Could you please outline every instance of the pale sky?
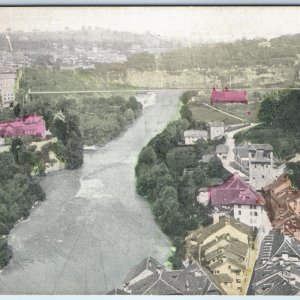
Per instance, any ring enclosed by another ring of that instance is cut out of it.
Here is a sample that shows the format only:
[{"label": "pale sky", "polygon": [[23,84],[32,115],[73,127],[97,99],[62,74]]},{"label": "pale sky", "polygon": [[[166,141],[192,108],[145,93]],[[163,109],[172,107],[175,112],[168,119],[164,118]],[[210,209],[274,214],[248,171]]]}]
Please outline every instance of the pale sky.
[{"label": "pale sky", "polygon": [[266,37],[270,38],[285,34],[300,33],[300,7],[38,7],[0,7],[0,31],[5,31],[7,27],[16,30],[30,30],[34,29],[45,30],[62,30],[67,26],[74,29],[79,29],[83,26],[97,26],[107,29],[140,33],[149,32],[166,37],[184,38],[196,41],[200,39],[206,41],[212,40],[229,41],[244,38]]}]

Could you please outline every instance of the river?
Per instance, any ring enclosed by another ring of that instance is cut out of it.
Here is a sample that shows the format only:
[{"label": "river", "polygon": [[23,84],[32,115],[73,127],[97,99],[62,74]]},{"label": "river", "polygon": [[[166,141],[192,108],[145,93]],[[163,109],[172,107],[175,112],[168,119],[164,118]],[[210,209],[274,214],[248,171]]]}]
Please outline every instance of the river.
[{"label": "river", "polygon": [[14,256],[9,264],[5,267],[0,275],[0,294],[103,294],[119,285],[131,267],[147,256],[153,256],[161,262],[165,261],[169,254],[171,243],[156,224],[148,203],[135,193],[135,180],[134,169],[140,149],[154,136],[161,131],[176,114],[177,106],[178,92],[165,91],[157,93],[155,101],[144,109],[142,116],[122,135],[109,143],[98,151],[85,153],[83,168],[73,171],[64,170],[47,175],[41,183],[46,193],[46,200],[33,209],[29,218],[16,225],[9,235],[9,243],[13,248]]}]

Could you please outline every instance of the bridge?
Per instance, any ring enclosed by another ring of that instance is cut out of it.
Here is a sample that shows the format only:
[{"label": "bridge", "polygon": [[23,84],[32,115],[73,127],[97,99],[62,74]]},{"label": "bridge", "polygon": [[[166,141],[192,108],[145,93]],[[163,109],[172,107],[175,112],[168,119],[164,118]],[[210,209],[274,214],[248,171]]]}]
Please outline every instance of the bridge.
[{"label": "bridge", "polygon": [[[32,91],[29,89],[27,93],[29,95],[55,94],[83,94],[108,93],[129,92],[135,92],[139,93],[150,92],[156,92],[166,90],[170,91],[175,90],[173,91],[180,90],[190,90],[211,91],[212,89],[213,88],[193,87],[171,87],[163,88],[159,87],[161,88],[139,88],[133,89],[135,88],[127,89],[113,89],[91,90],[79,90],[57,91]],[[289,87],[285,87],[259,88],[261,87],[253,88],[242,87],[240,88],[231,88],[230,90],[235,90],[258,91],[262,91],[266,92],[270,91],[291,90],[300,90],[300,88]]]}]

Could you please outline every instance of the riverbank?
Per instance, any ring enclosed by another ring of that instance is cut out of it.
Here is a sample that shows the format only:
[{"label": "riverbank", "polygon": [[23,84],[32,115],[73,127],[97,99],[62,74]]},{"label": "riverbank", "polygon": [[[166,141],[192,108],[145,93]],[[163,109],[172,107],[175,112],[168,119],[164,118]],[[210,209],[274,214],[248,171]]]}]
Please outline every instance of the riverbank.
[{"label": "riverbank", "polygon": [[14,227],[9,236],[8,241],[13,248],[15,255],[0,275],[0,294],[104,294],[120,284],[130,267],[149,255],[165,261],[169,254],[171,243],[155,222],[148,203],[135,193],[135,179],[134,168],[139,153],[144,145],[154,136],[161,131],[176,114],[178,94],[174,92],[159,92],[153,105],[146,107],[139,118],[122,134],[98,150],[84,153],[84,165],[78,170],[65,170],[48,174],[41,183],[47,198],[31,212],[29,219],[23,221]]}]

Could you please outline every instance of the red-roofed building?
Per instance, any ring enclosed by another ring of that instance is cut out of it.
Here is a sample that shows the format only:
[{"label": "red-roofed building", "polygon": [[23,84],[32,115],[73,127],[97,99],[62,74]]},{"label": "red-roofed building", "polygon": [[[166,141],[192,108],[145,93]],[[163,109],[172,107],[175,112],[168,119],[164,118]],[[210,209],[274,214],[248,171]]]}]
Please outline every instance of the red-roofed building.
[{"label": "red-roofed building", "polygon": [[25,116],[22,118],[16,119],[15,121],[5,122],[0,122],[0,136],[3,137],[11,137],[26,136],[30,136],[45,137],[46,133],[46,128],[45,123],[42,116],[32,115],[28,115],[30,116]]},{"label": "red-roofed building", "polygon": [[235,219],[243,223],[253,227],[259,228],[265,221],[266,214],[264,210],[264,205],[265,201],[263,197],[258,193],[237,174],[234,174],[223,183],[218,186],[208,188],[209,194],[209,202],[214,208],[214,217],[218,217],[226,215],[233,215]]},{"label": "red-roofed building", "polygon": [[248,104],[247,93],[246,91],[230,91],[226,86],[225,89],[221,91],[218,91],[214,88],[213,88],[211,96],[211,105],[217,104],[219,103],[223,104],[230,103],[237,103]]}]

